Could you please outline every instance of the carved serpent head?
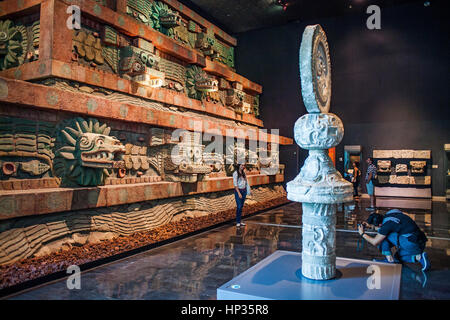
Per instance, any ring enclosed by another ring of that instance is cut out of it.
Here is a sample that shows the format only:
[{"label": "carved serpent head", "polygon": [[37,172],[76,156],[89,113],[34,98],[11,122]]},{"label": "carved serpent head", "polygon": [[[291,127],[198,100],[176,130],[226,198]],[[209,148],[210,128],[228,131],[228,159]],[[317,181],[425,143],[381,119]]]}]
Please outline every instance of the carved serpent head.
[{"label": "carved serpent head", "polygon": [[63,184],[76,184],[84,186],[102,184],[105,178],[109,173],[108,169],[112,169],[115,161],[120,161],[125,149],[118,139],[109,135],[110,129],[106,124],[100,126],[99,122],[95,119],[90,119],[87,121],[81,118],[77,118],[65,124],[65,127],[60,129],[57,139],[57,148],[55,160],[55,173],[63,179]]}]

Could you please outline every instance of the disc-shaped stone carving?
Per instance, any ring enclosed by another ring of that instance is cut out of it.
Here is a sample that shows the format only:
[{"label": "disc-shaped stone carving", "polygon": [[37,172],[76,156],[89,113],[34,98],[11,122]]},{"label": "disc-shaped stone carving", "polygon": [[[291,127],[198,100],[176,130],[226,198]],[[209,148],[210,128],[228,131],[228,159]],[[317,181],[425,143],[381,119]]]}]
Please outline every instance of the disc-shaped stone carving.
[{"label": "disc-shaped stone carving", "polygon": [[310,150],[329,149],[339,144],[343,138],[344,132],[343,124],[339,117],[331,113],[324,114],[310,113],[304,115],[297,120],[294,127],[294,139],[301,148]]},{"label": "disc-shaped stone carving", "polygon": [[326,35],[320,25],[312,25],[306,27],[303,35],[300,50],[300,72],[302,95],[305,107],[309,113],[326,113],[330,110],[331,92],[331,68],[329,50]]}]

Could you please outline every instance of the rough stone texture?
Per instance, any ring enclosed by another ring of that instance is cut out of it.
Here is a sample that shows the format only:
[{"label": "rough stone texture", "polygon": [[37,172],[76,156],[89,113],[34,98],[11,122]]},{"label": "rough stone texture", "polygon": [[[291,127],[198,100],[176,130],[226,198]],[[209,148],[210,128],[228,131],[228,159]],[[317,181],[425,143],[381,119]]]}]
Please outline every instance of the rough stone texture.
[{"label": "rough stone texture", "polygon": [[[157,200],[119,206],[101,208],[90,210],[81,210],[42,216],[17,219],[5,222],[0,225],[0,264],[10,263],[17,260],[30,257],[38,253],[52,252],[60,248],[65,244],[81,243],[79,234],[89,235],[86,241],[93,244],[105,238],[105,233],[112,235],[130,235],[134,233],[152,229],[167,224],[175,218],[175,222],[186,216],[201,216],[235,208],[235,199],[232,191],[218,192],[219,193]],[[285,197],[286,193],[281,185],[253,187],[250,199],[260,203],[281,197]]]},{"label": "rough stone texture", "polygon": [[310,151],[298,176],[293,180],[287,183],[287,196],[289,200],[302,202],[303,212],[303,224],[302,275],[308,278],[318,280],[325,280],[335,277],[336,269],[335,242],[336,204],[353,201],[353,191],[352,184],[342,178],[341,174],[336,171],[328,154],[328,149],[336,146],[341,142],[344,132],[342,121],[335,115],[328,113],[331,99],[331,76],[330,61],[325,33],[319,25],[305,27],[300,50],[300,72],[303,101],[309,113],[299,118],[294,126],[294,137],[299,146]]}]

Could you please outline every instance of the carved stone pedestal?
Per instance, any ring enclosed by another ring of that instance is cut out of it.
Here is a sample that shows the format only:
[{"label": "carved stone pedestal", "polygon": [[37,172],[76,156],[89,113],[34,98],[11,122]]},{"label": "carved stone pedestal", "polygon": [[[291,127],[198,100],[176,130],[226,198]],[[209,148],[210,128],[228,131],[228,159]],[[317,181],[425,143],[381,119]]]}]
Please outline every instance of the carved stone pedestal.
[{"label": "carved stone pedestal", "polygon": [[306,277],[312,279],[330,279],[334,277],[336,272],[335,237],[336,213],[336,205],[332,204],[304,203],[302,205],[303,212],[302,217],[303,228],[302,235],[303,246],[302,253],[302,274]]}]

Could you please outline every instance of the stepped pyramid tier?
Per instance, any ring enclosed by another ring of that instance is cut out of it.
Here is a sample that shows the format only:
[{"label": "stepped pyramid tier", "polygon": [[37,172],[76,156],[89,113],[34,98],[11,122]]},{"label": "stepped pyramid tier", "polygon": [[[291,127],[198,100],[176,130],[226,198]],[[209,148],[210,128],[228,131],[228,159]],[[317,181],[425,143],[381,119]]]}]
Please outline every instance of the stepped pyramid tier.
[{"label": "stepped pyramid tier", "polygon": [[[147,231],[182,219],[204,216],[210,225],[217,224],[219,215],[234,206],[233,166],[240,154],[244,155],[250,185],[254,187],[258,210],[263,210],[278,204],[288,202],[284,188],[284,165],[279,164],[279,145],[291,145],[294,140],[265,130],[259,115],[264,104],[259,98],[262,86],[240,75],[235,68],[236,39],[176,0],[88,0],[80,1],[58,0],[0,1],[0,264],[7,264],[16,259],[30,258],[39,252],[52,252],[71,245],[75,231],[71,223],[52,234],[53,222],[78,221],[81,212],[92,214],[104,222],[98,228],[81,223],[78,232],[87,237],[105,239],[138,231]],[[102,215],[112,209],[122,212],[125,207],[134,213],[126,227],[119,222],[118,227],[110,230],[104,227],[115,223],[116,215]],[[202,206],[188,207],[186,200],[201,199]],[[143,204],[149,208],[160,208],[155,220]],[[21,252],[9,252],[10,243],[16,243]],[[196,230],[181,229],[172,234],[179,235]],[[165,210],[161,202],[177,208]],[[227,204],[218,205],[220,201],[211,199],[227,199]],[[12,218],[17,224],[9,224]]]}]

